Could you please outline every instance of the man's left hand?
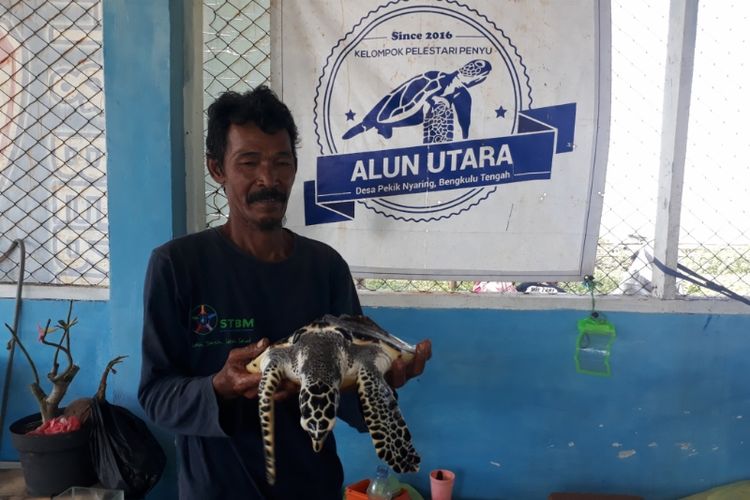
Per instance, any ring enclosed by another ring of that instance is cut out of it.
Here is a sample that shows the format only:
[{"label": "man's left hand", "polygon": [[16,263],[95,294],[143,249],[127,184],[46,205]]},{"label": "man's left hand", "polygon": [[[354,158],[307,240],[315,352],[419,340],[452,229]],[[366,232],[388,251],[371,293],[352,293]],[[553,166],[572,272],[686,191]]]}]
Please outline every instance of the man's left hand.
[{"label": "man's left hand", "polygon": [[416,351],[414,357],[408,362],[398,359],[393,362],[390,369],[386,374],[386,379],[393,389],[401,387],[410,379],[422,374],[426,363],[431,357],[431,341],[427,339],[420,342],[416,345]]}]

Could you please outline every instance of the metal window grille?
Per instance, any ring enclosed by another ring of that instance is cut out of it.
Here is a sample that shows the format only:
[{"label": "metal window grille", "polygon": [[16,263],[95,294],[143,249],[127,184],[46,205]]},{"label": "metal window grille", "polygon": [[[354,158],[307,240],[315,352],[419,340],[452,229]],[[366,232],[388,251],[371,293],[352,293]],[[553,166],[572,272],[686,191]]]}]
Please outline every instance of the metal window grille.
[{"label": "metal window grille", "polygon": [[[268,84],[270,75],[270,0],[203,0],[203,67],[204,111],[217,96],[228,89],[243,92],[262,84]],[[227,202],[223,192],[206,171],[206,206],[207,226],[221,225],[225,220],[227,215]]]},{"label": "metal window grille", "polygon": [[[741,103],[749,100],[744,75],[750,69],[744,59],[750,40],[746,29],[750,7],[745,1],[700,3],[679,249],[679,263],[743,295],[750,295],[750,183],[745,180],[743,153],[750,149],[750,140],[741,128]],[[669,20],[669,3],[644,0],[616,0],[612,2],[612,93],[609,159],[594,277],[598,294],[651,294],[651,265],[648,260],[653,251],[659,173],[666,56]],[[270,50],[269,1],[204,0],[204,60],[205,106],[225,88],[243,90],[268,81]],[[411,292],[517,292],[519,283],[358,279],[360,288],[376,291]],[[207,225],[223,222],[226,200],[207,177]],[[678,279],[678,294],[691,296],[715,294]],[[588,294],[583,283],[552,283],[561,293]]]},{"label": "metal window grille", "polygon": [[[747,29],[750,18],[750,5],[740,0],[729,2],[701,2],[699,6],[695,56],[690,108],[680,229],[679,262],[741,295],[750,296],[750,181],[745,170],[749,164],[747,153],[750,149],[750,138],[744,130],[743,103],[750,101],[750,66],[746,55],[750,47],[750,36]],[[679,292],[691,295],[716,295],[687,282],[678,281]]]},{"label": "metal window grille", "polygon": [[[627,1],[616,1],[611,3],[612,13],[612,76],[610,138],[606,181],[594,277],[600,293],[651,294],[650,265],[644,255],[653,245],[660,158],[660,147],[666,52],[669,18],[669,2]],[[579,293],[585,290],[578,284],[569,283],[562,286],[569,292]]]},{"label": "metal window grille", "polygon": [[[27,283],[50,285],[109,286],[107,219],[105,141],[102,53],[102,16],[100,0],[0,0],[0,250],[6,250],[14,239],[23,239],[28,253],[25,279]],[[12,283],[17,280],[18,256],[12,255],[0,264],[0,283]]]}]

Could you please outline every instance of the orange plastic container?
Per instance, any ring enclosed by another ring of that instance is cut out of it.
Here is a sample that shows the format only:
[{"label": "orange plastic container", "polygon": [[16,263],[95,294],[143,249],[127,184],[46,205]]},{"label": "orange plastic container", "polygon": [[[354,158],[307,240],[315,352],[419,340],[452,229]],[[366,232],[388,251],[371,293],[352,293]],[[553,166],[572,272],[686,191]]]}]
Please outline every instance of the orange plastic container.
[{"label": "orange plastic container", "polygon": [[[370,483],[370,479],[365,479],[350,485],[345,488],[345,500],[367,500],[367,489]],[[402,487],[399,493],[393,500],[409,500],[410,498],[408,491]]]}]

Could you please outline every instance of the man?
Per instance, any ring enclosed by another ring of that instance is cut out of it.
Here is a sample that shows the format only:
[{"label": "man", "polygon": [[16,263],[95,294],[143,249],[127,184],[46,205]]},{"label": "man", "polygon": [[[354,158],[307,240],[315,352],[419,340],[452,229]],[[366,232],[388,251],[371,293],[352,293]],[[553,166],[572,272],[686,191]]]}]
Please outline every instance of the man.
[{"label": "man", "polygon": [[[289,109],[265,86],[244,94],[225,92],[208,108],[207,165],[212,178],[224,188],[230,210],[225,225],[173,240],[153,251],[145,280],[144,302],[143,361],[138,398],[147,415],[157,424],[177,434],[179,492],[182,499],[341,498],[343,475],[333,435],[329,435],[321,452],[314,453],[308,436],[299,424],[300,417],[295,388],[290,383],[278,390],[275,420],[277,479],[275,486],[267,485],[257,405],[258,374],[248,374],[244,367],[270,343],[286,336],[323,314],[361,314],[361,308],[348,266],[337,252],[325,244],[297,235],[282,227],[288,199],[295,178],[297,130]],[[392,367],[390,381],[396,388],[422,371],[430,353],[430,341],[423,341],[413,362]],[[364,431],[354,393],[343,395],[339,416]]]}]

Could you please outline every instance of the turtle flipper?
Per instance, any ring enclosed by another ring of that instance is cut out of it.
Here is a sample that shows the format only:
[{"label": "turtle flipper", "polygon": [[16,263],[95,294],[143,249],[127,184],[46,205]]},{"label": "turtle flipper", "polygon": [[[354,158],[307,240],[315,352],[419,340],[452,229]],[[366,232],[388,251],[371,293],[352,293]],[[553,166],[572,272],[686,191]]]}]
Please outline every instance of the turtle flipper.
[{"label": "turtle flipper", "polygon": [[471,118],[472,100],[471,96],[466,88],[460,88],[455,94],[453,98],[453,106],[455,107],[457,120],[462,133],[462,139],[468,139]]},{"label": "turtle flipper", "polygon": [[402,416],[393,392],[377,369],[372,363],[360,367],[358,371],[357,386],[364,418],[369,430],[378,457],[383,460],[397,473],[414,472],[419,470],[420,458],[413,446],[410,433]]},{"label": "turtle flipper", "polygon": [[347,140],[360,134],[371,128],[367,126],[362,122],[351,128],[343,134],[342,139]]},{"label": "turtle flipper", "polygon": [[263,371],[258,391],[259,399],[258,403],[259,413],[264,449],[267,482],[272,486],[275,482],[276,474],[275,461],[274,438],[274,401],[273,396],[283,377],[282,370],[278,362],[270,361]]},{"label": "turtle flipper", "polygon": [[378,134],[387,139],[391,139],[393,131],[393,127],[391,126],[379,125],[375,127],[377,127]]}]

